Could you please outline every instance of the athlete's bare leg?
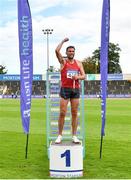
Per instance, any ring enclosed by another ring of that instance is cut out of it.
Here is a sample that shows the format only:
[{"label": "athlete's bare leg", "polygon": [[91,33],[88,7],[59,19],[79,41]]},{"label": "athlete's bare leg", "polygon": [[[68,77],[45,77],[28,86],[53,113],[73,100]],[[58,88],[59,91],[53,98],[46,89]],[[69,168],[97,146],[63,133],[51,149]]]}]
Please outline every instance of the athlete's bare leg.
[{"label": "athlete's bare leg", "polygon": [[67,106],[69,101],[69,99],[67,99],[61,98],[60,101],[60,113],[58,123],[59,135],[62,135],[62,133],[64,125],[65,118],[67,110]]},{"label": "athlete's bare leg", "polygon": [[71,104],[71,108],[72,118],[72,135],[76,135],[78,123],[78,110],[79,102],[79,98],[75,98],[70,100]]}]

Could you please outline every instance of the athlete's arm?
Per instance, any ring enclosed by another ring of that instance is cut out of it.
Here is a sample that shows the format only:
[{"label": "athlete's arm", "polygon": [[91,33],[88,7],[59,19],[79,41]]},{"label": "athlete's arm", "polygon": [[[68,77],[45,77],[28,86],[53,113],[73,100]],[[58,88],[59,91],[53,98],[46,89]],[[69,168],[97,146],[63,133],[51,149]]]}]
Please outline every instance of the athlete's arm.
[{"label": "athlete's arm", "polygon": [[73,76],[72,79],[77,80],[77,79],[80,80],[84,80],[85,78],[85,74],[84,70],[83,65],[80,61],[77,61],[78,64],[80,68],[80,74],[78,75]]},{"label": "athlete's arm", "polygon": [[64,38],[66,39],[62,40],[60,44],[58,44],[58,46],[56,48],[55,52],[57,57],[60,64],[64,64],[64,59],[61,54],[60,51],[62,47],[62,45],[66,42],[70,40],[68,38]]}]

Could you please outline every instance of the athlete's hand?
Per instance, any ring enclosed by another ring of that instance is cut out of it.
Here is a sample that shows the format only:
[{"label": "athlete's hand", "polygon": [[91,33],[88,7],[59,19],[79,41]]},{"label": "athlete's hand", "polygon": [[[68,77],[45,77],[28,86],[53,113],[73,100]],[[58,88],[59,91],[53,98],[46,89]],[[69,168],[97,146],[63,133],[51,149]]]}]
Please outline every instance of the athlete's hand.
[{"label": "athlete's hand", "polygon": [[63,43],[69,41],[69,38],[65,38],[64,40],[63,38]]},{"label": "athlete's hand", "polygon": [[78,80],[79,78],[79,76],[77,75],[73,76],[72,77],[73,80]]}]

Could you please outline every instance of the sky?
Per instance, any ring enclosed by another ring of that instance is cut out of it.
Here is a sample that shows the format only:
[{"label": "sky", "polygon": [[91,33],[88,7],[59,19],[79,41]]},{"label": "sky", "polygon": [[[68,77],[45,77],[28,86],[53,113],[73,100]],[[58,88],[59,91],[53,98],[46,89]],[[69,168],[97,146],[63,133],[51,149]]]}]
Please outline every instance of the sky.
[{"label": "sky", "polygon": [[[29,0],[31,11],[32,16],[33,32],[33,61],[34,65],[33,72],[35,74],[45,74],[47,67],[47,42],[46,35],[43,34],[42,30],[49,28],[53,29],[53,33],[49,37],[49,65],[59,68],[59,64],[57,59],[55,55],[55,49],[58,44],[67,36],[70,40],[64,44],[61,51],[64,57],[66,47],[70,45],[74,45],[76,49],[75,58],[81,61],[85,58],[92,56],[93,51],[100,47],[101,21],[102,10],[102,6],[103,0]],[[20,67],[18,43],[18,25],[17,0],[0,0],[0,65],[4,65],[8,70],[8,74],[20,74]],[[110,43],[118,44],[122,51],[120,53],[120,64],[124,75],[125,74],[131,74],[131,11],[131,0],[110,0]]]}]

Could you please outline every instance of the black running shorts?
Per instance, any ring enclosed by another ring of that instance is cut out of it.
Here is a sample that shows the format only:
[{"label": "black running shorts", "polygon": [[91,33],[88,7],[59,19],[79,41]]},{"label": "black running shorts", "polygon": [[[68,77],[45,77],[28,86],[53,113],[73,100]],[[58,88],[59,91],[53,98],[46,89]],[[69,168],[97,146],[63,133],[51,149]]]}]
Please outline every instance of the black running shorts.
[{"label": "black running shorts", "polygon": [[79,89],[67,88],[61,87],[60,94],[61,97],[65,99],[78,98],[80,98],[80,90]]}]

